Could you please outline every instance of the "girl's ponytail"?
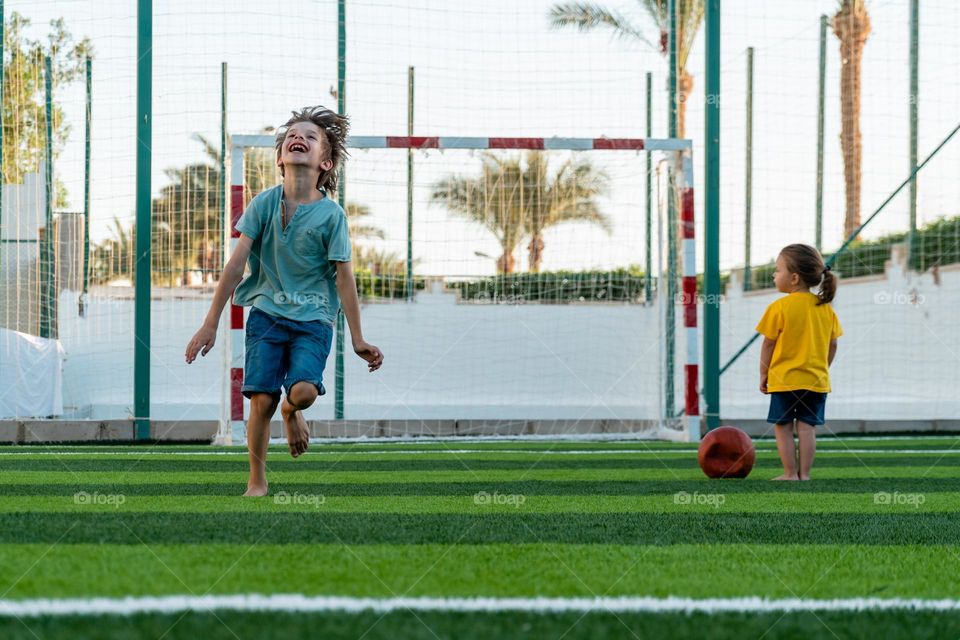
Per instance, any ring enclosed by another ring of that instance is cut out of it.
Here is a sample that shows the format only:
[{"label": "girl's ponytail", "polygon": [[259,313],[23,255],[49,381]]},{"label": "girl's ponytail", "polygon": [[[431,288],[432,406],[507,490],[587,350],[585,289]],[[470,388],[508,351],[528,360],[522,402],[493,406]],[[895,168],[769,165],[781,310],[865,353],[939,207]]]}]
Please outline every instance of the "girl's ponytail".
[{"label": "girl's ponytail", "polygon": [[831,270],[829,266],[826,266],[822,275],[822,280],[817,295],[819,299],[818,304],[824,304],[832,302],[835,296],[837,287],[837,279]]}]

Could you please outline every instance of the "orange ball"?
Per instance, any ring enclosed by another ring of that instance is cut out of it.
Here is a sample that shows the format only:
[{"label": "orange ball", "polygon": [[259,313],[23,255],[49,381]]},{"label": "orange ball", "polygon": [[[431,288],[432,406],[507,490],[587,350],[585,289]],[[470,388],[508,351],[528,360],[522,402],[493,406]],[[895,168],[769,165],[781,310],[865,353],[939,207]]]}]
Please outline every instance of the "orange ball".
[{"label": "orange ball", "polygon": [[705,474],[711,478],[744,478],[748,476],[755,462],[756,454],[752,439],[743,431],[733,426],[722,426],[708,432],[699,445],[698,454],[698,463]]}]

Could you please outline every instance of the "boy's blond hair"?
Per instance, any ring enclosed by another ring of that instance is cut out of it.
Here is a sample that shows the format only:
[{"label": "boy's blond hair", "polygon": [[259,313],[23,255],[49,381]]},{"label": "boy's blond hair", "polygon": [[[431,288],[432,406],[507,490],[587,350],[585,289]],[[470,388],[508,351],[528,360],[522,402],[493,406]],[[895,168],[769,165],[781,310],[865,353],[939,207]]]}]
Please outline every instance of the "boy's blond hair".
[{"label": "boy's blond hair", "polygon": [[[290,119],[278,129],[275,139],[276,154],[279,161],[283,142],[291,125],[302,122],[310,122],[317,126],[324,135],[327,145],[327,157],[333,162],[333,167],[328,171],[321,170],[317,185],[318,189],[326,191],[336,191],[340,166],[347,154],[346,147],[346,140],[349,127],[349,118],[319,105],[318,106],[306,107],[299,111],[293,111]],[[282,164],[280,170],[281,176],[285,175]]]}]

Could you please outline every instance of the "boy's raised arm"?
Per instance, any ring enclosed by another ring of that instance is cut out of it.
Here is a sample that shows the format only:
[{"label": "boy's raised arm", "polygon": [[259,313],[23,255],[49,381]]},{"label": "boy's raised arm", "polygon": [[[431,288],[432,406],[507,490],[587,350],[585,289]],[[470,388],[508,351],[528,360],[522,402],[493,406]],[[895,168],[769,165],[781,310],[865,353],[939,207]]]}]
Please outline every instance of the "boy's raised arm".
[{"label": "boy's raised arm", "polygon": [[336,262],[336,284],[342,308],[350,330],[354,351],[359,356],[367,361],[369,371],[375,371],[380,367],[383,361],[383,354],[377,347],[364,341],[361,328],[359,300],[351,262]]},{"label": "boy's raised arm", "polygon": [[202,326],[196,333],[188,344],[185,353],[185,359],[188,365],[195,360],[198,353],[204,356],[212,349],[215,343],[217,329],[223,309],[236,287],[242,279],[245,265],[250,253],[253,241],[250,237],[241,234],[234,251],[224,268],[208,313]]}]

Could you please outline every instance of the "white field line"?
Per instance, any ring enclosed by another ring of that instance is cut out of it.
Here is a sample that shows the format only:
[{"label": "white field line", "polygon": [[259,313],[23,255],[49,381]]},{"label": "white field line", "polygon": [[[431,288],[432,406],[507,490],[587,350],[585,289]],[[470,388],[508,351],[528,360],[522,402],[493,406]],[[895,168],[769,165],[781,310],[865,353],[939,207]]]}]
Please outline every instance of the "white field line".
[{"label": "white field line", "polygon": [[0,616],[26,617],[72,615],[128,615],[157,613],[173,614],[189,611],[218,611],[387,613],[393,611],[485,612],[490,613],[525,611],[534,613],[565,612],[675,613],[682,612],[725,613],[729,612],[748,613],[822,611],[844,611],[855,612],[901,610],[924,611],[960,611],[960,600],[948,599],[933,600],[890,598],[849,598],[825,600],[792,598],[770,599],[755,597],[697,599],[671,596],[665,598],[626,596],[620,597],[569,598],[534,597],[492,598],[487,597],[467,598],[423,597],[365,598],[338,596],[307,596],[299,594],[238,594],[197,596],[179,595],[112,598],[87,598],[0,600]]},{"label": "white field line", "polygon": [[[301,455],[312,456],[363,456],[386,455],[483,454],[574,455],[647,455],[695,453],[695,449],[664,449],[642,450],[632,449],[590,450],[484,449],[430,449],[408,450],[398,449],[392,450],[358,451],[308,451]],[[161,450],[143,451],[132,450],[128,451],[0,451],[0,458],[10,456],[116,456],[148,456],[152,455],[173,456],[247,456],[247,451],[165,451]],[[960,455],[960,449],[821,449],[817,450],[817,455],[878,454],[899,454]],[[760,447],[758,451],[768,453],[777,451],[774,447]]]}]

